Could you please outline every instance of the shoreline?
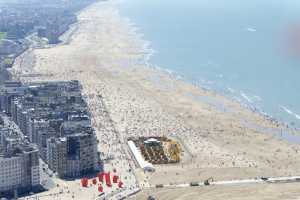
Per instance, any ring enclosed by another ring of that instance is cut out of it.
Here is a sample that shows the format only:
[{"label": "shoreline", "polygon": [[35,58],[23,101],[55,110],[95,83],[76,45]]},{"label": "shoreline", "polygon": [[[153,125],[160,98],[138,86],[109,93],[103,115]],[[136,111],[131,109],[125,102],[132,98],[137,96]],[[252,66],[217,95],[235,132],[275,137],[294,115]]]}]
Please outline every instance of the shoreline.
[{"label": "shoreline", "polygon": [[[145,40],[145,35],[141,32],[140,27],[135,23],[130,18],[126,16],[122,16],[126,22],[131,28],[130,32],[135,35],[138,41],[143,46],[142,51],[145,52],[144,60],[142,61],[144,65],[156,70],[160,73],[161,72],[165,73],[171,76],[175,79],[184,81],[202,90],[207,90],[230,100],[241,105],[243,107],[256,114],[258,114],[274,123],[279,124],[277,125],[285,128],[290,130],[299,132],[299,138],[300,136],[300,125],[293,125],[298,118],[295,117],[296,113],[290,113],[285,110],[281,110],[288,116],[292,115],[295,119],[292,121],[282,120],[277,117],[274,117],[271,113],[267,112],[253,103],[246,99],[250,97],[244,97],[243,91],[239,91],[239,96],[234,95],[229,92],[227,88],[223,88],[219,89],[210,87],[209,89],[199,81],[195,81],[185,78],[184,74],[178,73],[167,67],[162,67],[156,64],[152,64],[150,60],[154,53],[156,53],[155,49],[150,48],[152,42],[146,39]],[[280,108],[285,107],[279,105]],[[117,9],[119,13],[119,8],[117,8]]]},{"label": "shoreline", "polygon": [[[153,55],[156,51],[148,46],[151,46],[151,42],[144,39],[144,34],[139,33],[140,29],[136,24],[132,22],[130,18],[122,16],[125,20],[128,26],[131,28],[130,33],[134,35],[139,43],[141,43],[142,48],[142,52],[144,52],[144,60],[140,63],[145,66],[146,66],[150,69],[156,70],[158,75],[162,73],[168,76],[177,81],[182,81],[188,84],[190,84],[203,91],[208,91],[213,96],[219,96],[235,103],[239,105],[243,108],[247,110],[256,115],[258,115],[268,121],[276,127],[281,129],[279,132],[288,131],[287,137],[283,137],[276,131],[271,131],[267,128],[263,129],[264,127],[256,129],[262,132],[268,132],[275,136],[279,136],[279,138],[284,139],[288,138],[292,136],[294,137],[298,137],[297,143],[300,143],[300,127],[293,127],[287,122],[279,120],[275,117],[261,109],[257,107],[249,102],[238,99],[234,96],[229,94],[229,92],[226,92],[225,88],[221,90],[206,87],[200,83],[195,83],[191,80],[186,79],[183,74],[180,74],[168,68],[158,66],[151,63],[150,60]],[[290,132],[296,132],[298,133],[289,133]],[[225,105],[222,106],[225,107]]]},{"label": "shoreline", "polygon": [[[158,73],[165,73],[173,77],[174,79],[186,82],[202,90],[206,90],[215,93],[212,95],[219,95],[233,102],[238,104],[244,108],[254,113],[254,114],[258,114],[272,123],[277,123],[278,127],[282,127],[285,129],[298,132],[300,138],[300,127],[298,127],[291,125],[292,121],[290,122],[284,121],[277,118],[250,102],[244,97],[244,101],[237,96],[235,96],[226,91],[227,88],[220,89],[212,88],[208,88],[199,82],[201,81],[195,82],[186,78],[183,74],[178,73],[166,67],[160,67],[159,65],[155,65],[150,62],[151,58],[156,51],[150,47],[151,45],[151,41],[147,40],[144,35],[140,30],[139,26],[135,23],[130,18],[126,16],[122,16],[126,22],[127,26],[131,27],[130,33],[134,35],[137,41],[141,43],[142,48],[142,52],[145,54],[144,59],[142,62],[145,66],[158,71]],[[117,8],[117,12],[119,12],[119,8]],[[239,91],[242,92],[244,91]]]},{"label": "shoreline", "polygon": [[[33,32],[25,37],[24,40],[27,40],[29,43],[24,50],[18,53],[19,54],[14,55],[14,59],[12,63],[12,66],[8,68],[1,68],[1,71],[3,71],[8,75],[4,77],[6,78],[0,81],[2,81],[3,82],[13,80],[13,74],[10,72],[14,69],[12,69],[15,65],[16,60],[21,58],[22,59],[23,55],[29,54],[36,49],[41,49],[52,48],[61,45],[66,45],[70,43],[73,35],[76,31],[78,27],[78,20],[77,18],[75,23],[69,24],[68,29],[59,36],[59,42],[56,44],[39,44],[39,46],[34,46],[34,43],[29,38],[38,33],[34,32]],[[75,12],[76,17],[77,16],[82,12],[87,9],[94,4],[98,2],[96,1],[88,5]],[[104,1],[102,0],[97,0],[100,1]]]},{"label": "shoreline", "polygon": [[[288,127],[284,127],[287,125],[283,122],[279,121],[271,116],[255,109],[251,109],[251,106],[242,103],[234,100],[229,97],[219,93],[219,92],[212,89],[208,89],[200,85],[194,84],[190,81],[179,77],[183,77],[182,76],[168,69],[153,65],[149,61],[151,55],[155,50],[148,48],[150,42],[142,39],[142,34],[138,34],[138,28],[135,24],[131,22],[129,18],[125,18],[128,24],[127,25],[131,27],[130,33],[134,35],[137,39],[142,44],[143,48],[142,50],[147,58],[142,63],[151,70],[156,70],[157,76],[162,75],[168,76],[175,81],[181,81],[185,83],[185,84],[189,84],[201,90],[206,92],[211,93],[211,96],[219,96],[235,103],[249,111],[254,114],[258,114],[261,117],[265,119],[276,126],[282,126],[285,128],[292,129],[294,128]],[[72,38],[76,32],[79,26],[78,20],[76,23],[72,24],[70,29],[60,36],[60,38],[64,38],[60,43],[49,46],[50,47],[36,48],[32,49],[33,52],[36,49],[43,49],[54,48],[60,46],[67,45],[72,42]],[[79,13],[83,12],[101,1],[92,4],[81,10]],[[28,48],[24,53],[30,53]]]},{"label": "shoreline", "polygon": [[[75,79],[79,80],[83,86],[83,93],[87,98],[87,102],[91,110],[93,125],[96,129],[100,151],[107,157],[112,155],[116,157],[105,164],[105,169],[117,168],[128,177],[128,189],[135,187],[135,179],[126,172],[126,167],[132,163],[130,158],[120,152],[127,137],[150,136],[175,136],[181,139],[195,157],[187,160],[181,165],[163,166],[157,166],[157,172],[145,175],[135,168],[142,189],[155,183],[174,182],[174,178],[184,182],[188,182],[195,178],[202,180],[212,175],[219,180],[260,176],[269,176],[299,174],[300,159],[296,153],[300,152],[300,147],[278,139],[248,127],[241,123],[241,118],[247,122],[257,124],[263,127],[278,129],[277,125],[258,114],[244,108],[239,104],[219,94],[203,89],[179,79],[174,78],[171,74],[154,69],[140,62],[145,55],[137,39],[133,37],[131,28],[110,2],[98,2],[79,14],[78,28],[73,34],[69,43],[44,49],[34,49],[31,53],[35,59],[31,69],[16,64],[12,70],[15,76],[19,76],[22,81],[70,80]],[[197,97],[208,97],[220,101],[231,112],[222,112],[210,105],[188,96],[187,93]],[[110,114],[111,121],[105,119],[97,94],[101,95]],[[22,75],[38,73],[40,76],[28,77]],[[117,127],[115,132],[111,126],[112,122]],[[65,184],[73,184],[78,186],[76,181]],[[27,63],[27,67],[31,65]],[[93,194],[83,193],[87,195]]]}]

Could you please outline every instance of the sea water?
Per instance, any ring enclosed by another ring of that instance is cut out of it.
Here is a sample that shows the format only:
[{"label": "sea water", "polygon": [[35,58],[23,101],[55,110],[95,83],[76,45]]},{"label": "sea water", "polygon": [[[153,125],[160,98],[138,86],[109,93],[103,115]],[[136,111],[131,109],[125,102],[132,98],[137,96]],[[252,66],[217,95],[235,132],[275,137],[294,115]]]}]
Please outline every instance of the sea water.
[{"label": "sea water", "polygon": [[129,18],[140,30],[144,39],[151,42],[151,47],[155,52],[151,57],[149,62],[160,67],[171,70],[181,75],[188,80],[210,89],[218,91],[231,97],[244,104],[254,106],[264,112],[295,127],[300,127],[300,85],[299,81],[300,71],[300,55],[290,53],[290,31],[300,24],[300,1],[294,0],[184,0],[122,0],[119,6],[121,15]]}]

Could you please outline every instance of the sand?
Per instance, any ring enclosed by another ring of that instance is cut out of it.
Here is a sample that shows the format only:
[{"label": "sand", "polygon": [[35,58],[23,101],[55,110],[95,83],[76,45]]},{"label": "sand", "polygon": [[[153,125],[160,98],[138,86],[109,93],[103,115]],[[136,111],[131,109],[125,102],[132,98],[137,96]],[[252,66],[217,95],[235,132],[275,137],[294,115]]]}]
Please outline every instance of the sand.
[{"label": "sand", "polygon": [[152,191],[146,190],[131,198],[131,200],[138,199],[146,199],[150,195],[160,200],[199,200],[203,199],[222,200],[258,200],[256,199],[265,200],[300,200],[300,194],[299,190],[300,184],[276,184],[274,185],[243,185],[228,187],[221,186],[201,188],[167,189],[159,189]]},{"label": "sand", "polygon": [[[214,92],[205,90],[175,78],[172,74],[152,68],[142,62],[147,55],[141,39],[137,37],[133,27],[128,20],[119,14],[113,0],[96,3],[79,13],[77,26],[68,42],[49,48],[32,50],[20,56],[16,61],[12,71],[16,79],[24,81],[57,80],[79,80],[82,84],[85,97],[91,111],[102,157],[110,160],[105,163],[105,170],[117,169],[125,183],[124,191],[128,193],[153,185],[161,183],[185,183],[204,180],[209,177],[213,177],[217,180],[226,180],[264,176],[277,176],[300,175],[300,168],[299,145],[287,142],[272,135],[269,130],[294,134],[300,134],[280,124]],[[156,166],[156,173],[146,175],[135,167],[128,152],[126,144],[126,139],[133,136],[170,136],[180,141],[184,147],[183,160],[180,164],[172,165]],[[76,192],[75,199],[93,199],[97,192],[92,189],[79,191],[79,180],[71,182],[62,181]],[[107,189],[107,194],[117,191],[115,189]],[[210,98],[210,103],[206,101],[200,101],[204,98]],[[219,192],[229,192],[229,188]]]}]

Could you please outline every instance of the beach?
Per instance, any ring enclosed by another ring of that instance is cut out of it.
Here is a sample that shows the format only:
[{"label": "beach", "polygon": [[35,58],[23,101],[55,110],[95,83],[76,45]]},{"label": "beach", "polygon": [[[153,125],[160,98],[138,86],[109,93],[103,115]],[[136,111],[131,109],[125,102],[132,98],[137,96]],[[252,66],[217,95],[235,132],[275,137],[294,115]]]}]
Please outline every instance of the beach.
[{"label": "beach", "polygon": [[[271,130],[295,135],[299,134],[296,130],[288,129],[282,124],[245,107],[212,91],[202,89],[177,78],[173,75],[164,71],[150,67],[143,61],[147,53],[141,40],[136,34],[134,27],[124,17],[120,16],[114,1],[105,1],[93,4],[78,14],[78,26],[66,43],[49,48],[30,50],[20,56],[16,61],[12,71],[14,78],[23,81],[79,80],[83,87],[83,93],[88,104],[92,117],[92,123],[95,128],[102,158],[107,160],[104,164],[105,171],[112,171],[115,167],[124,182],[125,196],[136,191],[158,184],[179,183],[188,183],[192,181],[203,181],[211,176],[216,180],[224,180],[248,178],[267,176],[291,176],[300,174],[300,146],[279,138],[266,130]],[[137,169],[128,151],[127,138],[139,136],[170,136],[181,142],[184,147],[183,159],[181,163],[173,165],[157,165],[155,173],[144,173]],[[79,190],[79,180],[71,181],[56,180],[62,184],[66,184],[75,194],[75,199],[94,199],[97,195],[97,191],[92,188]],[[107,188],[107,194],[118,192],[116,188]],[[118,199],[118,196],[111,196],[112,199]],[[72,199],[70,195],[62,197]],[[228,192],[228,189],[219,191]]]}]

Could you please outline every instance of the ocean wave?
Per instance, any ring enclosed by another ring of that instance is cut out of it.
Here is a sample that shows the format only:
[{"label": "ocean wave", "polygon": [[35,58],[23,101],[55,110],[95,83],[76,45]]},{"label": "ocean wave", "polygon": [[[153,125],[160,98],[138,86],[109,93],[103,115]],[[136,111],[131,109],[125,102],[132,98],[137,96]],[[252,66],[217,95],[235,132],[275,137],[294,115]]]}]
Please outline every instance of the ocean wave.
[{"label": "ocean wave", "polygon": [[254,32],[258,31],[254,28],[249,27],[245,29],[249,32]]},{"label": "ocean wave", "polygon": [[222,74],[215,75],[219,78],[221,79],[225,76],[223,74]]},{"label": "ocean wave", "polygon": [[233,93],[231,94],[235,93],[235,90],[233,88],[229,87],[227,87],[227,90],[231,93]]},{"label": "ocean wave", "polygon": [[240,94],[242,97],[250,103],[253,103],[253,100],[249,97],[243,92],[241,90]]},{"label": "ocean wave", "polygon": [[256,95],[252,96],[254,97],[256,101],[262,101],[262,98],[260,96]]},{"label": "ocean wave", "polygon": [[280,105],[280,108],[287,113],[295,117],[295,118],[300,120],[300,115],[296,113],[295,113],[291,110],[284,106]]}]

